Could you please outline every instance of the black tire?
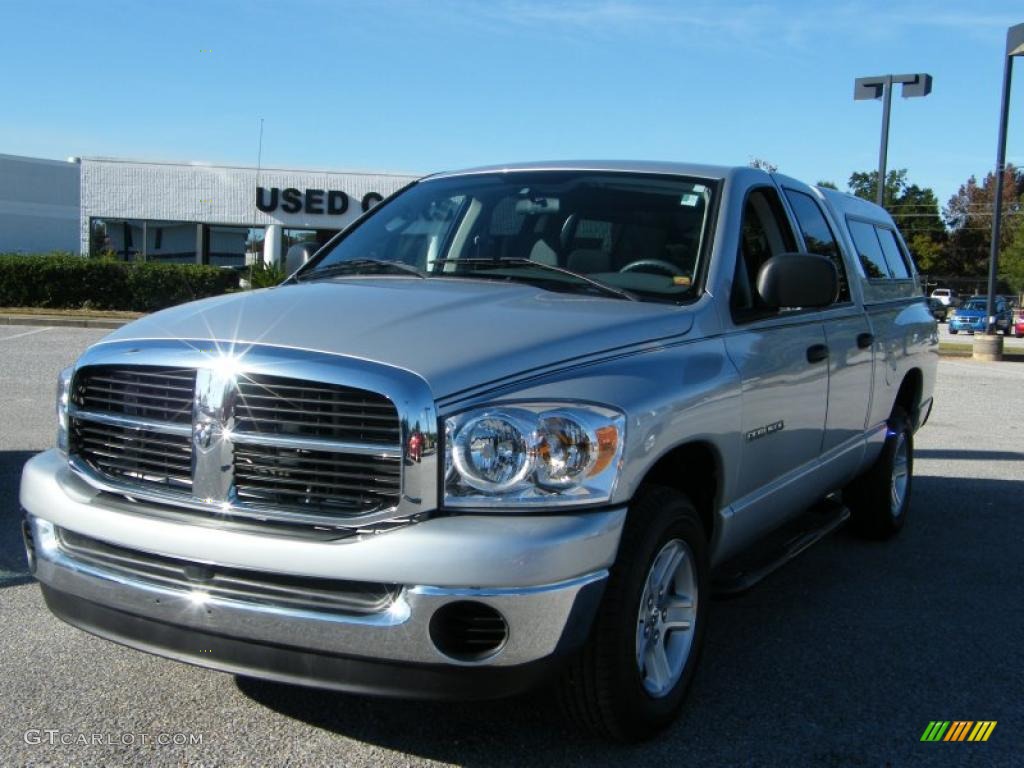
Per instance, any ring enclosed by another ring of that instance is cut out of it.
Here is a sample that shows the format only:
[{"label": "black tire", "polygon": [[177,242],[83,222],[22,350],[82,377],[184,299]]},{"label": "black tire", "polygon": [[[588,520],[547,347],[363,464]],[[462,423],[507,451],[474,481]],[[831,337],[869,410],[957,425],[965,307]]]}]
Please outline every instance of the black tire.
[{"label": "black tire", "polygon": [[[569,664],[558,684],[558,697],[563,713],[579,728],[594,735],[624,742],[632,742],[650,737],[673,722],[684,701],[702,650],[710,588],[707,536],[694,506],[685,495],[664,487],[650,486],[642,489],[631,504],[615,564],[612,568],[601,606],[586,644]],[[696,590],[693,624],[690,630],[694,634],[680,677],[664,696],[656,697],[647,692],[637,660],[638,625],[640,606],[649,572],[659,552],[673,540],[683,540],[692,555]]]},{"label": "black tire", "polygon": [[954,335],[958,334],[959,331],[955,329],[950,328],[948,332],[952,335]]},{"label": "black tire", "polygon": [[[881,453],[873,466],[843,490],[843,500],[851,511],[850,526],[855,533],[865,538],[881,540],[895,536],[904,526],[910,502],[913,476],[913,431],[909,417],[900,406],[895,406],[888,422],[887,436]],[[897,464],[897,453],[901,437],[906,443],[906,486],[898,506],[893,503],[894,470]]]}]

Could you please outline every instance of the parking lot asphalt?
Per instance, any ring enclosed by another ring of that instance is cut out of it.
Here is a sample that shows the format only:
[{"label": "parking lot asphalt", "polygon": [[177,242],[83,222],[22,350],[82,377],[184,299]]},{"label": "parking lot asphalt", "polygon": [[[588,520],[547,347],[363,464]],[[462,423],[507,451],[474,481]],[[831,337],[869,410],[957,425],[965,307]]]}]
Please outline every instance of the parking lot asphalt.
[{"label": "parking lot asphalt", "polygon": [[[940,362],[934,415],[917,437],[913,499],[905,531],[891,543],[863,543],[841,529],[741,597],[712,603],[705,654],[684,713],[674,728],[650,743],[625,748],[581,738],[563,725],[543,692],[524,699],[480,704],[443,704],[377,700],[258,682],[176,663],[104,641],[62,623],[48,613],[27,571],[19,537],[18,478],[24,461],[53,442],[52,394],[56,372],[105,332],[85,329],[0,328],[0,750],[0,765],[312,765],[395,766],[439,764],[482,766],[545,765],[859,766],[1024,765],[1024,470],[1023,363]],[[932,720],[994,720],[998,723],[987,743],[922,743],[919,738]]]}]

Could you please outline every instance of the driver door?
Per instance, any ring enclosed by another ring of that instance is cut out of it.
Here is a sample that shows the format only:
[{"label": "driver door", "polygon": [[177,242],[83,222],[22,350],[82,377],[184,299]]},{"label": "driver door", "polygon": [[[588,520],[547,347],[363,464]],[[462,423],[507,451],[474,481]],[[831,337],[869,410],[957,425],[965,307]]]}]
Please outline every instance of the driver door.
[{"label": "driver door", "polygon": [[726,350],[742,377],[741,466],[734,509],[738,523],[750,540],[781,523],[817,499],[818,489],[810,480],[820,455],[826,420],[828,391],[828,349],[823,325],[817,311],[774,309],[765,306],[755,287],[759,267],[772,256],[797,250],[796,239],[776,188],[763,186],[750,189],[744,206],[739,249],[730,299],[733,327],[726,337]]}]

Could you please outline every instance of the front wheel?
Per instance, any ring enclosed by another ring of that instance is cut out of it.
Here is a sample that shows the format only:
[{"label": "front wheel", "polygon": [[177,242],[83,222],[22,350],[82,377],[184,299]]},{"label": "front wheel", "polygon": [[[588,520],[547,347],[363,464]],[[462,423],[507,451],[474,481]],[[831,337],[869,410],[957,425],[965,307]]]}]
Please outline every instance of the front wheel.
[{"label": "front wheel", "polygon": [[587,643],[569,666],[560,682],[559,698],[563,711],[578,727],[597,735],[621,741],[636,741],[651,736],[674,721],[691,682],[703,644],[709,583],[708,544],[699,516],[687,497],[671,489],[652,486],[641,490],[631,506],[616,561],[611,570],[603,602]]},{"label": "front wheel", "polygon": [[851,483],[843,492],[843,498],[851,513],[850,522],[852,529],[861,536],[874,539],[885,539],[896,535],[904,525],[911,495],[913,472],[913,432],[909,417],[901,407],[896,406],[888,421],[887,436],[880,455],[871,469]]}]

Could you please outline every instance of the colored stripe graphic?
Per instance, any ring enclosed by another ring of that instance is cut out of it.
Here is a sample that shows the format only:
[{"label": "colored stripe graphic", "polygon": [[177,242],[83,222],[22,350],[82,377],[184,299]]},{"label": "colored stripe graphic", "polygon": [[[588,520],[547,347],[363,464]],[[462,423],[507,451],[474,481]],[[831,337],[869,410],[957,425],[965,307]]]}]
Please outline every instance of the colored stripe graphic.
[{"label": "colored stripe graphic", "polygon": [[970,721],[954,721],[944,740],[947,741],[962,741],[967,734],[968,730],[973,723]]},{"label": "colored stripe graphic", "polygon": [[949,721],[931,721],[922,736],[920,741],[937,741],[941,740],[946,731],[949,726]]},{"label": "colored stripe graphic", "polygon": [[923,742],[935,742],[939,741],[954,742],[961,742],[966,741],[975,742],[988,741],[998,721],[930,721],[920,739]]}]

